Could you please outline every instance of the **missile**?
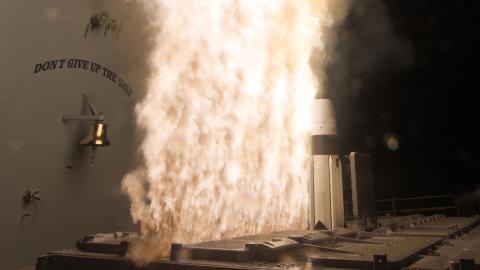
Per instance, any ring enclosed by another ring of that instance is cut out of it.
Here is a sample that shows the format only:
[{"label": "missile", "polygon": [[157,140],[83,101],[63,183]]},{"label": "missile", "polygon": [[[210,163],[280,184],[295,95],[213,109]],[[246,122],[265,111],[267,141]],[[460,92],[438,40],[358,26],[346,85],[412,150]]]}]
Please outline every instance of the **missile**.
[{"label": "missile", "polygon": [[344,212],[342,172],[341,161],[338,154],[337,131],[337,127],[333,105],[325,91],[319,91],[313,103],[312,112],[311,150],[312,150],[310,181],[310,228],[334,230],[337,227],[344,226],[345,221]]}]

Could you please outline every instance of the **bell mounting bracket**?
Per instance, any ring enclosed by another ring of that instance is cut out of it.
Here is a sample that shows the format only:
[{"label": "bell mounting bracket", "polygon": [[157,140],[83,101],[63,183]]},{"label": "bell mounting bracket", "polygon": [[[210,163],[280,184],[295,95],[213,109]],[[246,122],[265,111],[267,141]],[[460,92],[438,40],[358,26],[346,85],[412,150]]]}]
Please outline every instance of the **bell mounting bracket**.
[{"label": "bell mounting bracket", "polygon": [[102,121],[104,120],[104,116],[102,113],[98,113],[92,103],[90,103],[86,95],[84,94],[83,93],[83,97],[91,114],[71,115],[62,115],[62,120],[65,121],[75,120],[76,121]]}]

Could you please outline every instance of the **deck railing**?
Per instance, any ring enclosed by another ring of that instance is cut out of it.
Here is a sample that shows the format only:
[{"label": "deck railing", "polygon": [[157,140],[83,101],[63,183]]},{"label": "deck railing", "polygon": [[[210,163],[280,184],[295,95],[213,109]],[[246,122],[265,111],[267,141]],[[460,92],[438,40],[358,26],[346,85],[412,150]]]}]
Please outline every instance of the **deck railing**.
[{"label": "deck railing", "polygon": [[[389,214],[395,216],[399,214],[406,214],[427,212],[440,211],[457,211],[458,207],[455,200],[455,195],[447,195],[423,196],[398,198],[393,197],[386,199],[375,200],[376,206],[382,204],[389,203],[391,207],[387,210],[378,210],[377,213],[378,215]],[[429,207],[413,207],[403,208],[399,207],[402,202],[409,202],[418,201],[421,206],[423,201],[430,200],[437,200],[439,199],[451,199],[452,204],[444,205]],[[381,208],[385,209],[386,207]]]}]

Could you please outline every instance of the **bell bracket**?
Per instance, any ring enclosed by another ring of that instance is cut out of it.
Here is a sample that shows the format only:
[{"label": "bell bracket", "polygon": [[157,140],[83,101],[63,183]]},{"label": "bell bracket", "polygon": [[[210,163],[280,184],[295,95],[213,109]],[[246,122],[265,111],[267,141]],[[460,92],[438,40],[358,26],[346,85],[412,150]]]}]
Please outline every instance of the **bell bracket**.
[{"label": "bell bracket", "polygon": [[68,121],[72,120],[79,121],[103,121],[105,116],[101,113],[97,113],[95,108],[92,103],[90,103],[86,95],[84,94],[83,93],[83,97],[91,113],[91,115],[86,114],[76,115],[62,115],[62,121]]}]

